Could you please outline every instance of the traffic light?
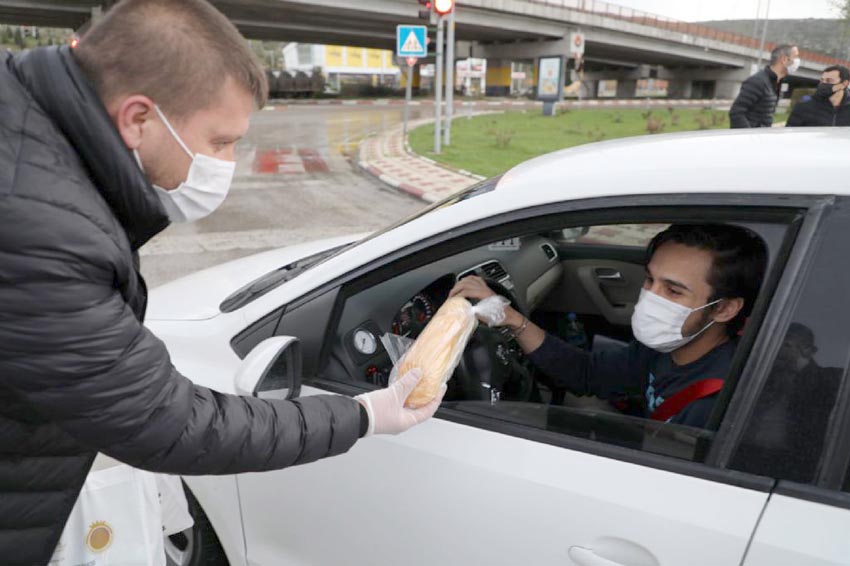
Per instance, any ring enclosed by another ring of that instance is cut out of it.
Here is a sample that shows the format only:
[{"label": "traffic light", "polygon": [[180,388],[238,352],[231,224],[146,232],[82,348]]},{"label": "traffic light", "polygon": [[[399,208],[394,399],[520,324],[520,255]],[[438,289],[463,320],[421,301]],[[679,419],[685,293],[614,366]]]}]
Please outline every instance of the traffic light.
[{"label": "traffic light", "polygon": [[437,14],[441,16],[447,15],[453,11],[455,3],[454,0],[434,0],[434,9]]},{"label": "traffic light", "polygon": [[419,19],[430,20],[431,16],[432,8],[432,0],[418,0],[419,4],[425,8],[419,10]]}]

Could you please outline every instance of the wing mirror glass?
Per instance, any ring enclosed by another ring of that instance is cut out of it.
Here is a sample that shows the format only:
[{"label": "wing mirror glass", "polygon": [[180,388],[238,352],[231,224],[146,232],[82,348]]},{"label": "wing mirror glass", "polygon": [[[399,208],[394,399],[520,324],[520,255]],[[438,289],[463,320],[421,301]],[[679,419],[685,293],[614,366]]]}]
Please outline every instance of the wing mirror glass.
[{"label": "wing mirror glass", "polygon": [[584,226],[582,227],[576,227],[566,228],[560,231],[560,240],[564,242],[575,242],[583,236],[587,234],[589,230],[589,226]]},{"label": "wing mirror glass", "polygon": [[300,342],[295,337],[273,337],[264,340],[254,347],[242,362],[235,379],[236,392],[241,395],[273,399],[294,399],[300,395],[302,363]]}]

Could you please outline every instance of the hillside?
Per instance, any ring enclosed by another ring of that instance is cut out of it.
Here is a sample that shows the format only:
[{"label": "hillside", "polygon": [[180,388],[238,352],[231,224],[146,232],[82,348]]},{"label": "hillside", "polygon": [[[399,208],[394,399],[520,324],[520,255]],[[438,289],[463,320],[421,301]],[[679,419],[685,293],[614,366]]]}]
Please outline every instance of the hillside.
[{"label": "hillside", "polygon": [[[771,19],[768,26],[767,41],[779,43],[794,43],[802,48],[844,59],[850,59],[850,26],[845,20],[829,19]],[[754,20],[725,20],[717,21],[700,22],[701,24],[736,33],[749,36],[753,35]],[[761,22],[757,36],[761,36]]]}]

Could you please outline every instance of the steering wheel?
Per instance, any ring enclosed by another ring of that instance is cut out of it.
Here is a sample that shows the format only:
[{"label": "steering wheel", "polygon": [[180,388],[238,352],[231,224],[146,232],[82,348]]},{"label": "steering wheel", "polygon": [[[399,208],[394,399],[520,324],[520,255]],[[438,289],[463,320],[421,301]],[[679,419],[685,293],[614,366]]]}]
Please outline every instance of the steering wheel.
[{"label": "steering wheel", "polygon": [[[453,397],[459,400],[490,400],[498,393],[498,399],[514,401],[530,401],[534,393],[534,378],[515,339],[505,330],[497,327],[493,328],[480,324],[470,339],[449,386]],[[501,284],[491,279],[484,279],[488,286],[497,294],[509,299],[513,308],[527,316],[518,303],[514,294]]]}]

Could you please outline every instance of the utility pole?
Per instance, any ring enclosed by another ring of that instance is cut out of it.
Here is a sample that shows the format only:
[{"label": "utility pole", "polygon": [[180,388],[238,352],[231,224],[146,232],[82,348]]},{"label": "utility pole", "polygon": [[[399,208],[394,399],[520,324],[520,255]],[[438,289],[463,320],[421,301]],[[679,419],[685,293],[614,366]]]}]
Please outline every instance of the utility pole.
[{"label": "utility pole", "polygon": [[448,28],[446,66],[446,117],[444,141],[446,146],[450,146],[451,142],[451,134],[453,110],[453,101],[455,82],[455,11],[454,7],[448,16]]},{"label": "utility pole", "polygon": [[438,14],[437,19],[437,36],[436,57],[435,80],[435,113],[434,136],[434,154],[441,154],[442,102],[442,96],[443,60],[444,56],[443,52],[444,36],[444,17]]}]

